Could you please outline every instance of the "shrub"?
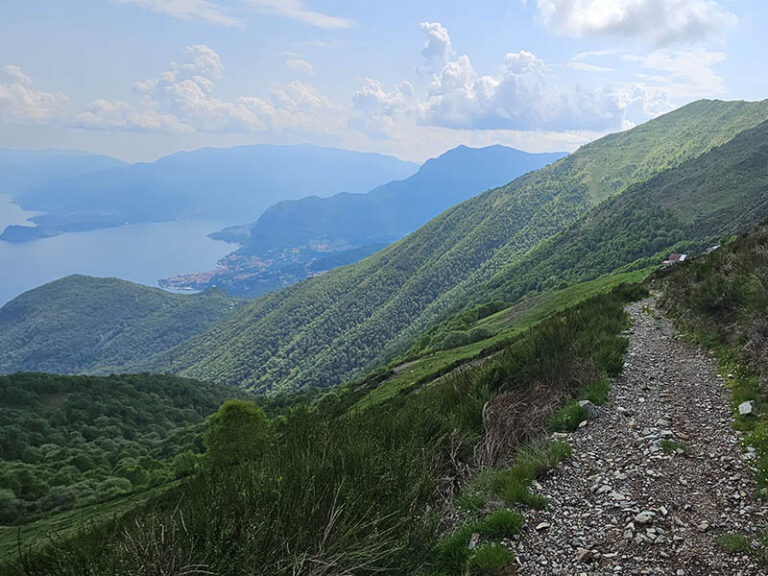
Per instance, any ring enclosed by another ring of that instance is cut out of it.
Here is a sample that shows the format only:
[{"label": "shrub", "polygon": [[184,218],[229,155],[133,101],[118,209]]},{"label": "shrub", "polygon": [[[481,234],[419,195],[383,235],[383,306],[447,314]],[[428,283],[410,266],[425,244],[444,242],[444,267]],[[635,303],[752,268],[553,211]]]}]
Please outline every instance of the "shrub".
[{"label": "shrub", "polygon": [[237,464],[256,460],[262,455],[269,439],[269,423],[263,410],[254,403],[240,400],[231,400],[224,403],[218,411],[210,417],[207,429],[204,436],[207,457],[214,466]]},{"label": "shrub", "polygon": [[469,573],[474,576],[494,576],[502,574],[511,561],[512,555],[507,548],[500,544],[496,543],[490,543],[479,548],[470,560]]},{"label": "shrub", "polygon": [[506,509],[501,509],[491,513],[482,520],[478,531],[483,535],[493,539],[508,538],[519,532],[524,522],[523,516],[516,512]]},{"label": "shrub", "polygon": [[469,544],[475,527],[474,525],[467,525],[460,528],[456,531],[443,537],[437,545],[437,562],[439,570],[446,576],[461,576],[465,573],[467,564],[470,558],[471,552],[469,548]]}]

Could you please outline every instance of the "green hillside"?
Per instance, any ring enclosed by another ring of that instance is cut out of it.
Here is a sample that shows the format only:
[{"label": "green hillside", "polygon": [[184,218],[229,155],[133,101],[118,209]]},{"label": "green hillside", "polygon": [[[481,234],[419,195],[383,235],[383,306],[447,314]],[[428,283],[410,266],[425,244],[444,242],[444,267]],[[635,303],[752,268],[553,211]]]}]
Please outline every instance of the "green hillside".
[{"label": "green hillside", "polygon": [[[137,574],[137,560],[143,574],[200,574],[286,576],[301,574],[466,574],[471,555],[465,541],[450,546],[452,527],[440,523],[440,511],[466,484],[466,472],[482,467],[497,480],[489,486],[489,496],[520,520],[512,527],[484,535],[497,541],[519,531],[525,505],[543,501],[528,489],[535,478],[569,455],[567,444],[531,444],[510,460],[513,450],[545,429],[550,409],[578,392],[580,385],[620,372],[627,340],[619,334],[628,327],[625,302],[643,296],[644,290],[626,286],[590,299],[536,325],[495,358],[430,388],[382,404],[376,410],[346,411],[343,403],[296,404],[291,411],[266,423],[257,407],[243,403],[225,405],[211,420],[205,438],[208,449],[197,472],[119,519],[51,540],[48,545],[0,568],[7,575]],[[487,405],[510,415],[508,420],[489,422],[484,416]],[[221,445],[210,442],[212,430],[218,430],[227,441]],[[482,520],[484,503],[476,499],[474,519]],[[235,461],[219,459],[232,452],[244,455]],[[527,428],[518,430],[513,423],[525,421]],[[541,394],[541,382],[547,382],[546,394]]]},{"label": "green hillside", "polygon": [[591,279],[631,263],[636,267],[659,262],[671,251],[701,250],[717,244],[720,238],[749,231],[768,216],[768,121],[738,135],[731,141],[673,170],[660,174],[647,182],[632,187],[622,195],[607,202],[554,238],[534,250],[523,259],[501,270],[478,294],[478,298],[514,301],[528,292],[540,290],[555,280],[572,282]]},{"label": "green hillside", "polygon": [[[109,500],[166,483],[194,468],[194,453],[202,451],[199,436],[204,419],[229,398],[242,397],[244,393],[231,388],[174,377],[144,374],[102,377],[90,376],[64,376],[34,373],[0,376],[0,425],[3,431],[0,441],[0,525],[23,524],[38,517]],[[174,457],[183,453],[187,454],[174,461]]]},{"label": "green hillside", "polygon": [[478,290],[496,274],[511,267],[542,241],[565,229],[600,202],[662,172],[697,157],[768,118],[768,101],[758,103],[699,101],[629,131],[597,140],[558,162],[452,208],[395,245],[355,265],[343,268],[256,300],[241,311],[155,360],[151,367],[262,390],[337,385],[378,359],[394,357],[427,327],[477,298]]},{"label": "green hillside", "polygon": [[113,371],[127,371],[135,362],[172,347],[221,319],[237,307],[237,302],[218,289],[194,295],[178,295],[112,278],[96,278],[74,275],[49,283],[25,293],[0,308],[0,374],[27,371],[66,373],[109,373]]}]

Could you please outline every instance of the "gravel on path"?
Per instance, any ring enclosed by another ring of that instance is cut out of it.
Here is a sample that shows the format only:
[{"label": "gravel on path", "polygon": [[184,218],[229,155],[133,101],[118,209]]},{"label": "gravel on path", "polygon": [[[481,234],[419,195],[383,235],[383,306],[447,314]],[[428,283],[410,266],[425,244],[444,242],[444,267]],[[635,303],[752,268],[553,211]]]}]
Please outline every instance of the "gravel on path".
[{"label": "gravel on path", "polygon": [[751,575],[767,574],[750,554],[727,552],[718,542],[719,534],[739,532],[751,542],[768,517],[768,506],[754,498],[754,474],[750,466],[754,453],[742,450],[739,433],[733,429],[729,393],[717,369],[717,360],[703,349],[672,337],[677,333],[672,323],[655,309],[655,300],[650,298],[627,306],[635,325],[628,331],[629,345],[624,372],[614,380],[610,401],[599,409],[599,417],[565,438],[573,446],[574,456],[536,484],[535,489],[551,501],[545,510],[527,512],[527,526],[513,545],[521,575],[665,574],[678,576]]}]

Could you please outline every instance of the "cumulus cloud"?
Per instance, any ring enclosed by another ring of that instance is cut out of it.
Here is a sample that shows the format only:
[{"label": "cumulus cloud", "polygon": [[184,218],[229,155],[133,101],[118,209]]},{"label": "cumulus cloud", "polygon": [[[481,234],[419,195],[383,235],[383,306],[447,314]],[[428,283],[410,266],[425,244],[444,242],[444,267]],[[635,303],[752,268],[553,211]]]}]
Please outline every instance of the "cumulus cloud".
[{"label": "cumulus cloud", "polygon": [[620,97],[614,90],[602,88],[584,88],[562,89],[554,81],[548,68],[543,61],[530,52],[524,51],[506,54],[500,73],[493,75],[479,75],[474,69],[468,56],[464,55],[446,64],[440,73],[434,77],[427,99],[419,107],[419,119],[426,124],[458,128],[534,130],[541,129],[564,130],[606,130],[621,127],[623,120],[623,109]]},{"label": "cumulus cloud", "polygon": [[303,74],[309,76],[314,75],[314,69],[312,64],[308,61],[304,59],[298,58],[291,58],[286,61],[286,66],[291,70],[299,74]]},{"label": "cumulus cloud", "polygon": [[33,87],[31,78],[24,74],[18,66],[8,65],[0,69],[0,122],[39,122],[59,117],[66,111],[68,104],[68,97],[60,92],[49,92],[38,90]]},{"label": "cumulus cloud", "polygon": [[350,19],[328,15],[308,9],[302,0],[248,0],[248,3],[268,13],[282,16],[320,28],[331,29],[338,29],[351,28],[355,26],[356,22]]},{"label": "cumulus cloud", "polygon": [[157,78],[137,83],[135,87],[137,102],[96,100],[87,112],[77,115],[76,122],[80,126],[95,129],[147,131],[162,131],[178,133],[196,131],[219,132],[243,132],[302,129],[323,130],[334,120],[336,113],[333,103],[312,86],[298,81],[274,89],[268,97],[240,96],[230,100],[221,99],[215,96],[216,81],[222,77],[224,68],[217,53],[206,45],[192,45],[186,49],[187,58],[182,63],[174,63]]},{"label": "cumulus cloud", "polygon": [[437,63],[442,64],[448,61],[454,54],[450,36],[447,29],[441,23],[424,21],[418,26],[426,33],[427,37],[421,53],[429,64]]},{"label": "cumulus cloud", "polygon": [[682,43],[700,42],[718,38],[738,23],[738,17],[713,0],[537,0],[539,18],[547,28],[561,35],[580,37],[595,35],[606,35],[639,39],[658,46]]},{"label": "cumulus cloud", "polygon": [[726,94],[727,90],[723,79],[716,73],[712,67],[725,61],[727,56],[722,52],[708,51],[703,49],[670,51],[666,50],[658,50],[644,56],[624,55],[623,60],[639,63],[648,72],[638,74],[642,79],[664,89],[672,98],[687,99],[717,96]]},{"label": "cumulus cloud", "polygon": [[349,122],[349,126],[376,138],[389,138],[393,137],[402,118],[408,114],[408,108],[409,100],[414,96],[414,88],[409,82],[405,81],[397,85],[393,90],[387,91],[380,82],[366,77],[365,84],[352,95],[353,107]]},{"label": "cumulus cloud", "polygon": [[240,20],[226,14],[221,6],[207,0],[116,0],[121,3],[138,5],[149,9],[155,12],[160,13],[176,18],[186,20],[199,20],[214,24],[226,26],[241,26]]}]

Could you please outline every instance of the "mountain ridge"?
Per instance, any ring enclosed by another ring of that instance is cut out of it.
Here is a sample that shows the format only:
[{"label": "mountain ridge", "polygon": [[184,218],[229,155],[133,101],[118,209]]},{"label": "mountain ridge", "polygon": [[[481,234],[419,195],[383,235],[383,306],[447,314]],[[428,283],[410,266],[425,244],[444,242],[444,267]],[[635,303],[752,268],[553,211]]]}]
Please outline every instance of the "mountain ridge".
[{"label": "mountain ridge", "polygon": [[340,269],[252,301],[237,315],[192,338],[152,367],[262,390],[336,385],[367,367],[400,351],[427,326],[462,306],[493,275],[581,217],[594,206],[627,188],[707,152],[768,118],[768,102],[698,101],[623,133],[596,140],[554,164],[453,207],[407,237],[359,264]]}]

